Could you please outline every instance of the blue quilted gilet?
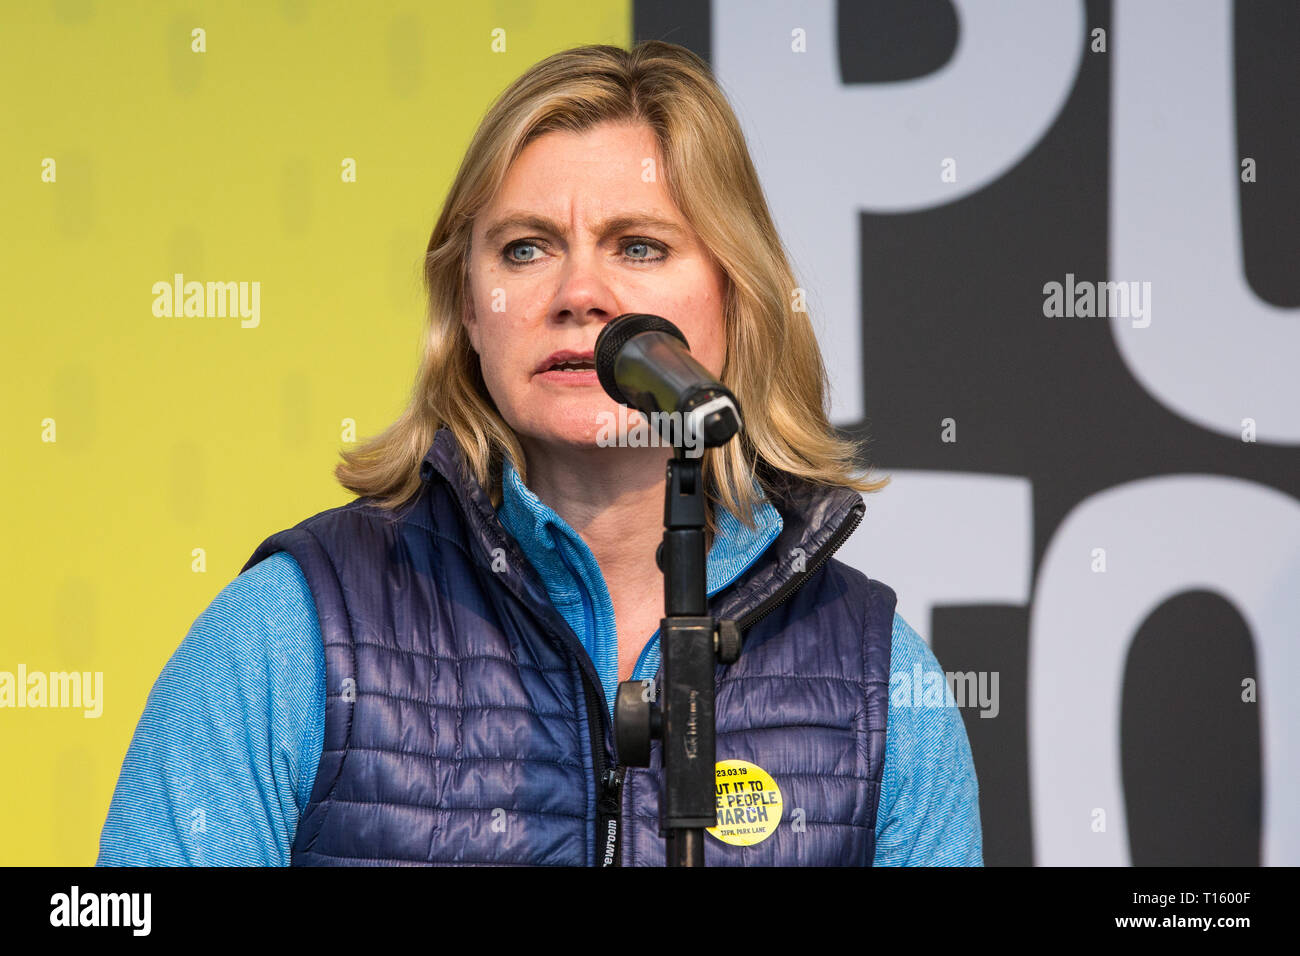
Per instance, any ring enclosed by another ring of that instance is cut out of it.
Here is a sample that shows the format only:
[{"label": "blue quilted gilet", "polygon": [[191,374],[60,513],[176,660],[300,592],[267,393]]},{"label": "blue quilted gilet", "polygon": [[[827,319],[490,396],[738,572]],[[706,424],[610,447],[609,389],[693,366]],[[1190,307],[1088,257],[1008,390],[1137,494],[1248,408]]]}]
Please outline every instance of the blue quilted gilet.
[{"label": "blue quilted gilet", "polygon": [[[602,686],[591,660],[471,472],[451,431],[443,427],[421,464],[422,493],[394,513],[363,498],[320,513],[264,540],[243,568],[286,550],[300,565],[314,597],[325,649],[326,696],[323,750],[310,800],[300,819],[291,855],[292,865],[664,865],[664,846],[658,831],[659,748],[656,741],[648,769],[619,766]],[[785,526],[779,538],[741,577],[708,601],[711,615],[737,620],[746,640],[738,662],[717,668],[717,759],[744,759],[769,772],[781,790],[785,812],[774,832],[753,846],[737,846],[706,836],[707,865],[871,865],[885,742],[891,630],[896,597],[891,589],[830,557],[861,519],[865,507],[859,493],[768,473]]]}]

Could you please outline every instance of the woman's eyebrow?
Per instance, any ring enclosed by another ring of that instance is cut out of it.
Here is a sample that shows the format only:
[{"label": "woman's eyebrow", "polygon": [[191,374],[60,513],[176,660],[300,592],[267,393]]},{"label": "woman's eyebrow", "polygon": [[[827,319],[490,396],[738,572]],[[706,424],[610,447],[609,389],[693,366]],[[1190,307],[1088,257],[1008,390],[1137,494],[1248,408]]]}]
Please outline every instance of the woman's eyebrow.
[{"label": "woman's eyebrow", "polygon": [[[686,239],[686,231],[675,222],[648,213],[631,213],[614,216],[594,224],[593,231],[596,235],[603,236],[628,230],[648,229],[666,233],[680,240]],[[514,228],[519,228],[567,238],[567,231],[564,227],[543,216],[527,213],[508,213],[485,232],[485,240],[490,244],[494,243],[506,232]]]}]

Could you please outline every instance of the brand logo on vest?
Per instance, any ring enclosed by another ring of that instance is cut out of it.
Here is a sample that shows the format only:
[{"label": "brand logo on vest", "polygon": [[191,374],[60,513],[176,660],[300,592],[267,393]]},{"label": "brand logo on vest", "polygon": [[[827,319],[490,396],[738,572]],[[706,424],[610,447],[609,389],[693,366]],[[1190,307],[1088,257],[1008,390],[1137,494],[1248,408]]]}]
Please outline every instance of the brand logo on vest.
[{"label": "brand logo on vest", "polygon": [[718,824],[706,831],[722,842],[739,846],[749,846],[761,842],[775,831],[782,817],[783,801],[779,787],[773,777],[757,765],[743,760],[732,759],[717,762],[715,773]]}]

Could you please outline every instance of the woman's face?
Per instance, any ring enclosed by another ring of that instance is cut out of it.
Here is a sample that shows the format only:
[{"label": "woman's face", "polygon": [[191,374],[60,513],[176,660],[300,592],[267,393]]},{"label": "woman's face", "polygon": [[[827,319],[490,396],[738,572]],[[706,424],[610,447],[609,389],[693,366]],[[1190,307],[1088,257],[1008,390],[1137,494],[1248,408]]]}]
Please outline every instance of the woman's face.
[{"label": "woman's face", "polygon": [[602,412],[615,417],[619,407],[604,391],[593,372],[546,371],[555,353],[567,351],[590,359],[599,331],[613,318],[628,312],[654,313],[674,323],[688,339],[693,357],[719,379],[727,355],[723,314],[725,278],[660,182],[661,158],[650,126],[603,124],[583,134],[551,132],[531,142],[513,163],[497,196],[474,220],[470,257],[470,309],[465,324],[496,406],[526,449],[561,445],[593,447],[602,428]]}]

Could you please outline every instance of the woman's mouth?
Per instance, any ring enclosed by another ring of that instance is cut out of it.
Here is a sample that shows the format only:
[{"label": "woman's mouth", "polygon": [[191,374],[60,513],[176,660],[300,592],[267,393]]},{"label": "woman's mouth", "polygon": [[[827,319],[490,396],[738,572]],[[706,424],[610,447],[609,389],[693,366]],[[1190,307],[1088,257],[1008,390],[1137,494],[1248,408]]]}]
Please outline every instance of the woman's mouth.
[{"label": "woman's mouth", "polygon": [[563,386],[585,386],[598,384],[598,376],[593,363],[584,361],[575,361],[558,363],[536,376],[546,382]]},{"label": "woman's mouth", "polygon": [[590,386],[599,382],[594,363],[594,351],[576,351],[567,349],[555,352],[542,362],[536,374],[542,380],[552,384],[572,386]]}]

